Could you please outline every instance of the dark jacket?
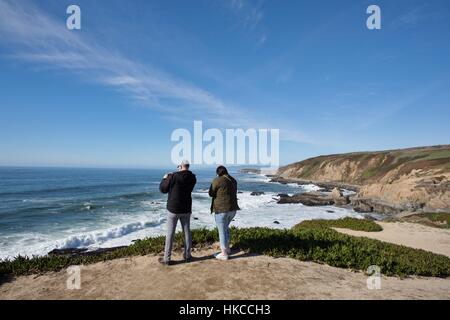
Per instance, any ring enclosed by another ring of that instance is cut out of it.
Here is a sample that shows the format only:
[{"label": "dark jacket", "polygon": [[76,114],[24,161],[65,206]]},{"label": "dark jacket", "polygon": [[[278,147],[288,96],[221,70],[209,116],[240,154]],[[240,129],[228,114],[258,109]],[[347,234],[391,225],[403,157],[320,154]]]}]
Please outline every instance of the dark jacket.
[{"label": "dark jacket", "polygon": [[192,199],[191,194],[193,190],[196,183],[196,177],[190,170],[185,170],[169,174],[167,178],[162,180],[160,184],[160,191],[163,193],[168,193],[167,208],[171,213],[178,214],[188,214],[192,212]]},{"label": "dark jacket", "polygon": [[237,184],[236,180],[232,177],[228,175],[223,175],[223,176],[215,178],[212,183],[209,190],[209,194],[212,198],[211,211],[216,213],[232,211],[240,210],[237,199]]}]

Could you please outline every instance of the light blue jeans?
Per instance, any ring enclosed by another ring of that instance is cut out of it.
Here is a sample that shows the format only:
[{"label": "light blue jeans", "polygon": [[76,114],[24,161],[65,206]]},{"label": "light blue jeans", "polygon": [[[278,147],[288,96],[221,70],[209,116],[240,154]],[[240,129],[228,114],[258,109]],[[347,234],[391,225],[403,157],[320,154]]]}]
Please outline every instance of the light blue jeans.
[{"label": "light blue jeans", "polygon": [[216,213],[214,215],[216,223],[219,233],[219,237],[221,249],[224,250],[229,249],[230,239],[230,230],[229,226],[236,214],[236,211],[228,211],[230,212]]}]

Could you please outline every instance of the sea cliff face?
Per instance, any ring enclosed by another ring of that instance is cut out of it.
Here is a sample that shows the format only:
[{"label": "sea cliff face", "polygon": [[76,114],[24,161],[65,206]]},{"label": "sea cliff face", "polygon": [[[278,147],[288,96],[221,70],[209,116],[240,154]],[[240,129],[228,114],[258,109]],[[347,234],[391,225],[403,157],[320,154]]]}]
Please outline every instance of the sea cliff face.
[{"label": "sea cliff face", "polygon": [[319,183],[346,184],[360,186],[357,195],[352,198],[352,204],[355,210],[366,212],[375,211],[384,213],[421,212],[450,212],[450,145],[436,146],[374,152],[363,152],[323,156],[309,159],[280,168],[277,175],[281,178],[285,179],[306,180]]}]

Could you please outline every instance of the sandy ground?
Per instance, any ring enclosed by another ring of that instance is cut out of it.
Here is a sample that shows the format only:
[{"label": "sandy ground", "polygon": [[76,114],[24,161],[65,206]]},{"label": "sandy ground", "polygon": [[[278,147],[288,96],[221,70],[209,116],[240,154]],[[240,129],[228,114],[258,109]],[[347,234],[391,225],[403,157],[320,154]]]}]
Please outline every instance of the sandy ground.
[{"label": "sandy ground", "polygon": [[226,262],[218,261],[210,256],[216,251],[210,249],[194,252],[198,260],[188,264],[181,263],[168,267],[158,264],[158,256],[145,256],[114,260],[81,267],[81,290],[68,290],[66,286],[68,274],[64,271],[36,276],[25,276],[0,285],[0,299],[247,299],[430,299],[450,299],[450,279],[428,278],[415,278],[401,279],[393,277],[381,277],[381,290],[371,290],[367,289],[367,277],[362,273],[309,262],[304,262],[287,258],[274,258],[257,255],[247,255],[242,252],[236,253],[233,258]]},{"label": "sandy ground", "polygon": [[346,229],[334,228],[338,231],[349,235],[365,237],[407,246],[415,248],[422,249],[450,257],[450,229],[442,229],[425,226],[420,224],[403,222],[376,222],[383,227],[383,231],[379,232],[369,232],[355,231]]}]

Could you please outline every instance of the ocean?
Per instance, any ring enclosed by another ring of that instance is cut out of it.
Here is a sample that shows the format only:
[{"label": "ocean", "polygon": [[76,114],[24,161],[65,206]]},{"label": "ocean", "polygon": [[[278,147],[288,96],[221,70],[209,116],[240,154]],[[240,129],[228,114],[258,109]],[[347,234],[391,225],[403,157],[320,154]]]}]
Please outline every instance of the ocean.
[{"label": "ocean", "polygon": [[[11,259],[19,255],[25,256],[44,255],[56,248],[104,248],[131,244],[135,240],[157,235],[163,235],[165,231],[166,211],[165,206],[166,196],[159,192],[159,182],[167,170],[119,169],[16,168],[0,168],[0,259]],[[237,227],[254,227],[289,228],[303,220],[326,218],[334,219],[348,216],[362,218],[362,216],[350,209],[331,206],[319,207],[309,207],[298,204],[277,204],[277,194],[284,193],[291,194],[305,192],[317,189],[316,185],[306,185],[270,183],[267,177],[257,174],[241,173],[236,169],[229,172],[237,179],[239,191],[238,198],[241,209],[232,224]],[[193,169],[198,181],[193,193],[193,213],[191,221],[192,228],[214,228],[214,221],[210,211],[210,199],[207,192],[215,173],[213,169],[205,169],[197,170]],[[251,196],[252,191],[265,192],[259,196]]]}]

